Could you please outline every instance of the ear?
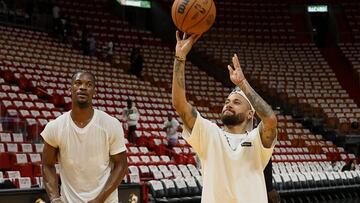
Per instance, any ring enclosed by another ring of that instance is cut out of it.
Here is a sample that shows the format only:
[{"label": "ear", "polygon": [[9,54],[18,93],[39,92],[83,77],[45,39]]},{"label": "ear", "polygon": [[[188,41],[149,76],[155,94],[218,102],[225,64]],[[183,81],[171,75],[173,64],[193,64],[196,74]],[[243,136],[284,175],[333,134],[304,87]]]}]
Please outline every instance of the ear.
[{"label": "ear", "polygon": [[250,119],[252,119],[254,116],[254,112],[252,110],[248,110],[248,114],[247,118]]}]

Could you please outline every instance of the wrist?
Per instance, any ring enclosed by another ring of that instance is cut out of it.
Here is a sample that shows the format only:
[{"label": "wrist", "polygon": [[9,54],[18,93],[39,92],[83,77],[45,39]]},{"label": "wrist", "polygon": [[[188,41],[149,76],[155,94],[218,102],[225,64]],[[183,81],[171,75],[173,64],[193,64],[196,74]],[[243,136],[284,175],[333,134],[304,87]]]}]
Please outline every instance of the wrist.
[{"label": "wrist", "polygon": [[176,55],[175,56],[175,60],[180,61],[182,62],[186,60],[186,56]]},{"label": "wrist", "polygon": [[241,80],[240,81],[240,82],[235,85],[237,86],[241,89],[243,89],[247,82],[246,78],[245,77]]}]

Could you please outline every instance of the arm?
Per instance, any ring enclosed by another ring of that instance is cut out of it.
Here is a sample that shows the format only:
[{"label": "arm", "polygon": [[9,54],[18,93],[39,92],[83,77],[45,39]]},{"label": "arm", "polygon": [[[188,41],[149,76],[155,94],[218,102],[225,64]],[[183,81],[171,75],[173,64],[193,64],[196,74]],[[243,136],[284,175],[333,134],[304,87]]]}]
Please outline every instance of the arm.
[{"label": "arm", "polygon": [[197,111],[187,100],[185,90],[185,63],[186,57],[192,46],[201,35],[193,35],[186,39],[186,35],[184,34],[182,41],[179,36],[179,32],[177,30],[176,35],[177,40],[175,57],[173,69],[172,93],[172,102],[173,106],[181,118],[186,128],[191,131],[195,123],[197,115]]},{"label": "arm", "polygon": [[166,130],[171,126],[167,123],[169,122],[164,122],[164,125],[163,130],[167,131]]},{"label": "arm", "polygon": [[275,114],[272,109],[254,90],[246,80],[241,68],[237,55],[235,54],[232,60],[235,70],[230,66],[228,66],[231,81],[241,89],[245,94],[253,106],[258,115],[262,121],[259,125],[259,129],[263,146],[267,148],[270,148],[277,134],[277,119]]},{"label": "arm", "polygon": [[122,115],[125,120],[126,122],[128,118],[127,117],[127,112],[125,108],[122,110]]},{"label": "arm", "polygon": [[[58,176],[57,176],[55,167],[57,154],[58,153],[57,148],[52,147],[52,146],[45,142],[44,143],[44,148],[42,154],[42,170],[45,188],[51,202],[51,200],[52,200],[60,197],[58,183]],[[53,201],[54,203],[57,202],[61,202],[60,200],[58,201]]]},{"label": "arm", "polygon": [[114,165],[114,166],[108,179],[104,187],[100,193],[95,199],[88,202],[89,203],[99,203],[104,202],[111,193],[119,186],[125,175],[125,173],[128,167],[126,152],[125,151],[118,154],[112,155],[111,156],[111,160],[113,161]]},{"label": "arm", "polygon": [[136,116],[135,120],[138,121],[140,118],[140,114],[137,108],[135,106],[134,111],[134,112]]}]

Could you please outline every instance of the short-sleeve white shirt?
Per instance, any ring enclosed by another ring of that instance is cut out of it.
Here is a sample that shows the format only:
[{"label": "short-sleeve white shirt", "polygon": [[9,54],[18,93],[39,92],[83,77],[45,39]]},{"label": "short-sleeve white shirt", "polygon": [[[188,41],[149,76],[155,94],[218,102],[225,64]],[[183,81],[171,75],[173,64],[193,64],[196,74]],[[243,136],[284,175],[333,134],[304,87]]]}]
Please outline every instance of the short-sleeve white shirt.
[{"label": "short-sleeve white shirt", "polygon": [[226,133],[217,125],[205,119],[198,113],[196,120],[190,135],[188,130],[184,127],[183,135],[186,140],[194,149],[200,158],[201,162],[203,180],[202,203],[217,203],[221,202],[232,203],[267,203],[267,195],[265,181],[263,171],[269,160],[272,154],[274,146],[276,141],[274,140],[272,147],[268,148],[263,147],[260,136],[259,129],[256,128],[249,132],[235,148],[230,148],[228,139],[225,136],[239,136],[235,134]]},{"label": "short-sleeve white shirt", "polygon": [[[126,150],[122,126],[118,120],[99,110],[94,110],[94,115],[90,122],[83,128],[77,127],[70,116],[70,112],[67,112],[56,119],[47,124],[41,135],[48,144],[59,149],[58,159],[59,161],[59,170],[61,181],[61,195],[65,203],[78,203],[87,202],[95,198],[102,190],[106,182],[110,175],[112,164],[110,156],[120,153]],[[118,203],[118,193],[116,189],[106,200],[105,203]]]},{"label": "short-sleeve white shirt", "polygon": [[123,110],[123,115],[127,122],[129,126],[136,126],[138,122],[140,116],[138,110],[135,106],[132,106],[130,109],[126,107]]}]

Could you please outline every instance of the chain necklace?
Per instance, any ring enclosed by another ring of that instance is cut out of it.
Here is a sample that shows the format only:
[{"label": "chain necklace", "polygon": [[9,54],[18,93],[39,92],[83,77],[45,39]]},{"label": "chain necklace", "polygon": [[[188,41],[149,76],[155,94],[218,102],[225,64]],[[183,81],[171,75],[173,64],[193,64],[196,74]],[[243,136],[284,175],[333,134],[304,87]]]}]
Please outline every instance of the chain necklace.
[{"label": "chain necklace", "polygon": [[90,118],[85,121],[81,122],[77,121],[73,119],[72,119],[75,124],[79,126],[83,126],[89,123],[92,118],[93,118],[94,112],[93,112]]},{"label": "chain necklace", "polygon": [[73,120],[77,125],[82,126],[88,123],[92,118],[93,117],[89,118],[88,120],[81,122],[80,122]]},{"label": "chain necklace", "polygon": [[[233,148],[230,142],[230,140],[229,135],[228,137],[224,131],[224,134],[222,135],[224,135],[226,139],[228,144],[232,151],[236,151],[238,145]],[[246,133],[245,137],[242,138],[238,144],[242,142],[247,136],[248,135],[248,131],[246,131]]]}]

